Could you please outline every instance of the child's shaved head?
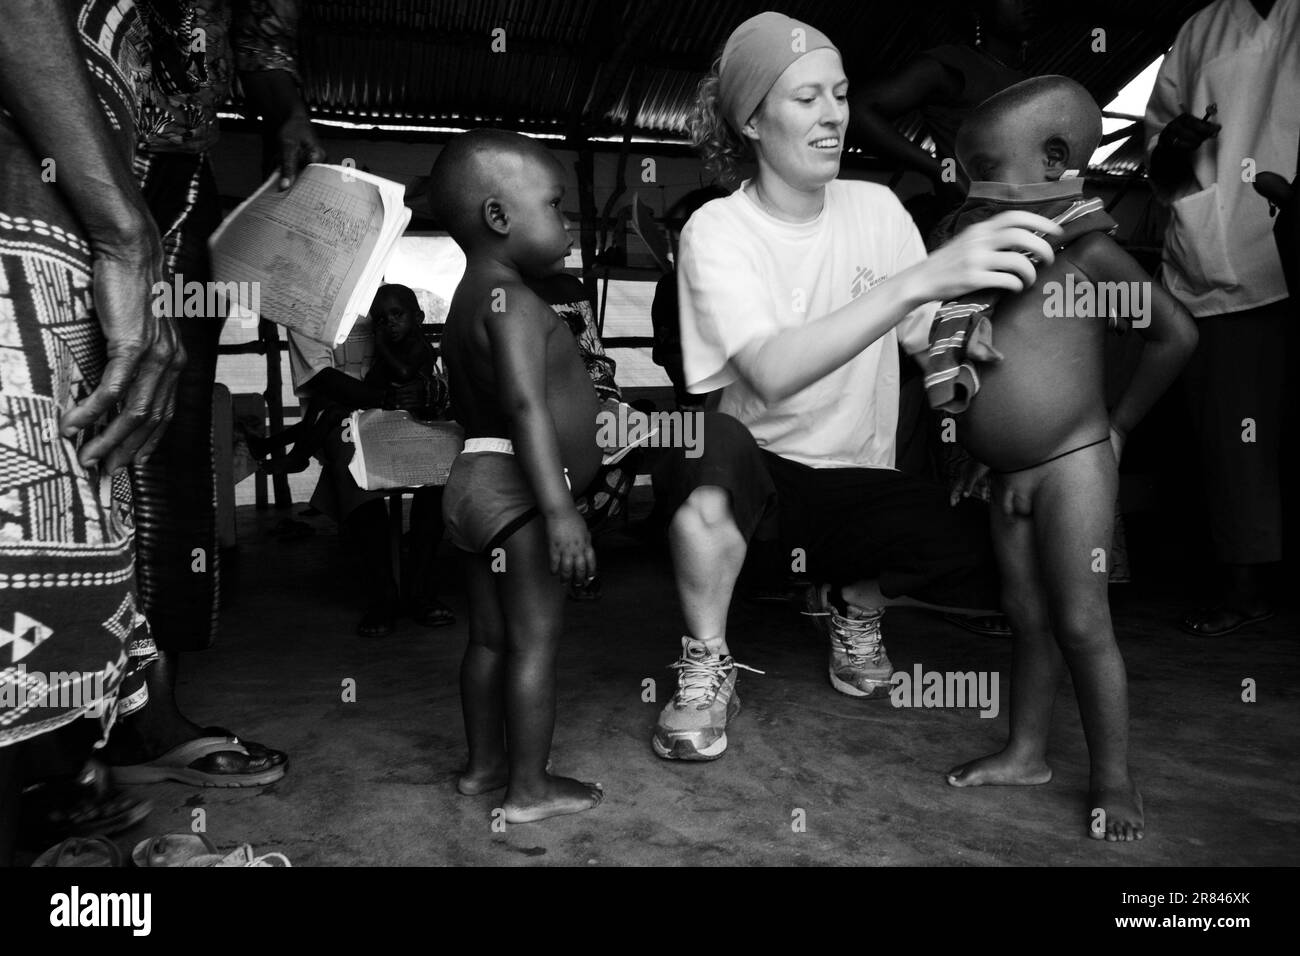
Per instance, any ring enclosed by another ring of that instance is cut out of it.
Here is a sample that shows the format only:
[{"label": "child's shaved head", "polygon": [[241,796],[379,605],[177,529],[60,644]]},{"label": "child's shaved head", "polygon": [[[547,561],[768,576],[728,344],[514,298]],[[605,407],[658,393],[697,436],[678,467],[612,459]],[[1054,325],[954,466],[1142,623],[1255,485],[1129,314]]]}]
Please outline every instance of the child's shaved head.
[{"label": "child's shaved head", "polygon": [[491,197],[508,200],[524,182],[538,175],[539,167],[549,170],[557,165],[556,160],[534,140],[516,133],[493,129],[475,129],[455,137],[442,149],[431,171],[430,204],[432,212],[462,246],[474,242],[488,231],[484,221],[483,203]]},{"label": "child's shaved head", "polygon": [[1023,183],[1057,180],[1066,169],[1084,170],[1102,135],[1102,113],[1086,89],[1069,77],[1052,75],[1032,78],[1016,84],[982,102],[966,119],[958,134],[956,146],[957,157],[972,180]]}]

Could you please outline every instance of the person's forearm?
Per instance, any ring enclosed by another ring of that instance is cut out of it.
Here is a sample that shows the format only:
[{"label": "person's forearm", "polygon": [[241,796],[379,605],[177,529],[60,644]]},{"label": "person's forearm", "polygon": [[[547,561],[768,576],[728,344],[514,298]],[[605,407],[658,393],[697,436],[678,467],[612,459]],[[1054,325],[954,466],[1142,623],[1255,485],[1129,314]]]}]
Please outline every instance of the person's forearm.
[{"label": "person's forearm", "polygon": [[151,249],[158,245],[157,232],[126,155],[107,121],[84,64],[82,48],[64,4],[38,0],[13,0],[5,4],[5,24],[0,33],[0,103],[11,113],[36,156],[54,160],[54,183],[45,188],[58,188],[81,223],[91,244],[101,250]]},{"label": "person's forearm", "polygon": [[558,516],[573,508],[573,499],[566,481],[554,424],[545,401],[538,400],[520,404],[507,410],[512,422],[512,440],[517,458],[538,500],[540,513],[547,518]]},{"label": "person's forearm", "polygon": [[1111,421],[1125,437],[1138,425],[1160,397],[1175,381],[1195,348],[1196,339],[1194,335],[1189,339],[1180,338],[1147,341],[1132,379],[1111,414]]},{"label": "person's forearm", "polygon": [[297,85],[292,74],[285,70],[241,71],[240,78],[245,96],[252,111],[262,116],[269,129],[276,130],[291,116],[297,115],[305,118],[308,114]]},{"label": "person's forearm", "polygon": [[766,340],[752,357],[747,376],[748,382],[765,402],[781,401],[811,385],[845,364],[892,329],[910,312],[929,300],[918,288],[918,283],[910,269],[889,279],[832,313],[807,325],[785,330]]},{"label": "person's forearm", "polygon": [[855,131],[854,141],[875,153],[879,158],[900,164],[906,169],[913,170],[933,180],[939,179],[942,171],[940,164],[932,155],[909,140],[898,131],[894,124],[869,103],[862,101],[854,103],[850,128]]}]

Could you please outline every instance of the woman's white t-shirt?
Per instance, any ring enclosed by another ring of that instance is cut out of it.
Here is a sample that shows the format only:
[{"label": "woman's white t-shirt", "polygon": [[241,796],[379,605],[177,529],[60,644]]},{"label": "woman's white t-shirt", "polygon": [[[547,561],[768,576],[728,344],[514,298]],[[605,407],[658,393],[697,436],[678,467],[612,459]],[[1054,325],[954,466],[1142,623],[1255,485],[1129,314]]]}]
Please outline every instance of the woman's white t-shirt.
[{"label": "woman's white t-shirt", "polygon": [[724,388],[719,409],[745,424],[763,449],[814,467],[894,467],[900,376],[898,348],[900,337],[908,353],[924,352],[937,302],[915,309],[896,327],[823,379],[782,401],[766,403],[748,386],[730,360],[751,342],[818,320],[926,256],[924,245],[910,216],[890,190],[876,183],[836,180],[827,185],[822,212],[810,222],[790,223],[768,215],[741,188],[728,197],[709,202],[692,216],[682,232],[677,266],[683,363],[688,389],[699,393]]}]

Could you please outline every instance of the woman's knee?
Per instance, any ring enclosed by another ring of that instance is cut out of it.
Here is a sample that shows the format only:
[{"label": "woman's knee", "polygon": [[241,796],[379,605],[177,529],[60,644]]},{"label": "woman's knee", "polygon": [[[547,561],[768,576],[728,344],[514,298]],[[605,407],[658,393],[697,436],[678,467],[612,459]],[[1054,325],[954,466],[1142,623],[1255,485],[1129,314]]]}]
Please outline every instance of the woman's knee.
[{"label": "woman's knee", "polygon": [[682,527],[687,525],[709,531],[715,531],[736,526],[732,512],[730,491],[720,486],[702,486],[693,490],[678,509],[673,519],[674,526]]}]

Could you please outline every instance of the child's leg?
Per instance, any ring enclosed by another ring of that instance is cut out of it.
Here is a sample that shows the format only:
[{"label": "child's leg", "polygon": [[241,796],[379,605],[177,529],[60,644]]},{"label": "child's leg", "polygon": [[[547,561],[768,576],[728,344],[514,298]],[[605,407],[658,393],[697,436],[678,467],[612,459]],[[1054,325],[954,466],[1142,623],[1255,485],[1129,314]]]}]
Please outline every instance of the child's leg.
[{"label": "child's leg", "polygon": [[544,521],[538,518],[527,523],[505,543],[505,567],[497,583],[505,623],[506,645],[505,712],[510,783],[503,806],[507,822],[522,823],[590,809],[603,799],[599,785],[553,776],[546,771],[555,720],[556,664],[566,590],[559,578],[549,572],[549,553]]},{"label": "child's leg", "polygon": [[991,539],[1001,573],[1002,588],[1001,603],[1012,629],[1013,649],[1009,739],[1004,749],[955,768],[946,776],[951,785],[960,787],[990,785],[1034,785],[1048,783],[1053,773],[1044,759],[1053,706],[1063,669],[1063,659],[1053,638],[1037,561],[1032,500],[1038,476],[1032,474],[994,477],[990,513]]},{"label": "child's leg", "polygon": [[508,780],[505,740],[505,710],[504,685],[506,661],[505,627],[498,590],[498,575],[492,572],[490,555],[469,555],[466,566],[466,582],[470,606],[469,639],[460,672],[462,706],[469,752],[468,766],[457,780],[458,791],[466,795],[475,795],[505,786]]},{"label": "child's leg", "polygon": [[1130,775],[1128,752],[1129,718],[1125,666],[1114,637],[1108,603],[1107,584],[1117,472],[1110,445],[1105,443],[1079,451],[1047,466],[1050,471],[1035,502],[1037,540],[1053,629],[1072,676],[1090,756],[1090,834],[1110,841],[1141,839],[1143,826],[1142,800]]}]

